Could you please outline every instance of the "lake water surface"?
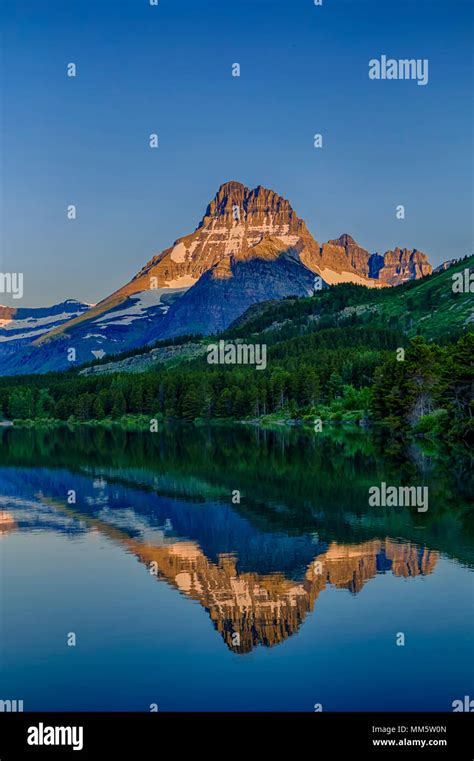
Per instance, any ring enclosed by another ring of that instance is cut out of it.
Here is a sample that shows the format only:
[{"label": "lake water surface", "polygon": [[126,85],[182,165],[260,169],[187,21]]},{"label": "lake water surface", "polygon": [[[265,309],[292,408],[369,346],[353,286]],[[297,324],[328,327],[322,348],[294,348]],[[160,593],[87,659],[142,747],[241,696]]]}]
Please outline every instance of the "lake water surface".
[{"label": "lake water surface", "polygon": [[[1,699],[24,700],[24,710],[148,711],[153,703],[162,711],[312,711],[319,703],[324,710],[451,710],[452,701],[474,693],[471,652],[474,629],[474,541],[466,470],[462,461],[448,462],[417,450],[390,456],[366,433],[331,436],[293,431],[265,432],[257,429],[189,428],[165,428],[156,434],[90,429],[41,431],[6,430],[0,440],[0,527]],[[429,509],[368,507],[368,488],[381,482],[429,486]]]}]

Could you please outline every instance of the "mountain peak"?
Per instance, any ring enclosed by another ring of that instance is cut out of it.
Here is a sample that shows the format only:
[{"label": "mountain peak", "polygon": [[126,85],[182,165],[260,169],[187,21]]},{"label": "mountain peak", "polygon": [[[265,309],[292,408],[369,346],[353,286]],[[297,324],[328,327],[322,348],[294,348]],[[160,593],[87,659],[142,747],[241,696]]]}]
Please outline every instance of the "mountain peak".
[{"label": "mountain peak", "polygon": [[353,237],[346,233],[343,233],[337,240],[341,246],[345,246],[350,245],[359,246],[356,242],[353,238]]},{"label": "mountain peak", "polygon": [[243,222],[252,227],[259,227],[263,224],[267,227],[270,235],[283,225],[290,226],[298,226],[306,231],[304,223],[297,217],[288,200],[279,195],[274,191],[259,185],[252,190],[239,181],[231,180],[221,185],[213,199],[207,207],[204,217],[197,228],[200,229],[213,222],[222,223],[227,226]]},{"label": "mountain peak", "polygon": [[228,181],[220,186],[215,196],[208,206],[204,217],[199,226],[202,227],[205,223],[207,219],[215,217],[224,217],[228,214],[233,215],[234,206],[241,208],[248,193],[249,189],[241,183],[236,181]]},{"label": "mountain peak", "polygon": [[386,251],[382,257],[375,253],[371,258],[373,261],[371,264],[372,276],[384,281],[390,285],[398,285],[409,280],[418,279],[432,273],[433,269],[426,256],[427,255],[415,248],[411,250],[397,246],[395,249]]},{"label": "mountain peak", "polygon": [[[74,333],[94,341],[106,340],[107,336],[99,334],[97,326],[108,312],[113,316],[115,326],[120,315],[124,317],[124,325],[131,324],[129,341],[135,341],[134,330],[143,311],[145,323],[150,317],[147,305],[152,297],[156,315],[166,318],[167,330],[175,312],[173,304],[188,289],[193,290],[192,299],[182,302],[194,307],[194,287],[201,281],[197,292],[204,293],[208,283],[234,283],[235,290],[222,292],[219,297],[232,300],[235,310],[234,318],[241,307],[246,309],[240,290],[245,272],[245,287],[249,303],[281,296],[308,293],[315,274],[319,274],[325,283],[355,282],[372,287],[382,287],[421,277],[432,271],[423,254],[400,249],[382,256],[370,253],[359,245],[347,233],[321,246],[312,236],[287,199],[261,184],[252,189],[237,180],[230,180],[220,185],[201,222],[194,231],[177,239],[172,246],[151,258],[130,281],[91,308],[37,338],[35,347]],[[205,313],[198,332],[203,332],[203,322],[212,323],[212,315]],[[191,309],[189,313],[192,326],[197,327]],[[200,281],[203,275],[212,270],[213,274]],[[172,327],[173,335],[184,326]],[[129,300],[136,294],[143,294],[138,299]],[[76,306],[71,302],[67,307],[71,310]]]},{"label": "mountain peak", "polygon": [[341,246],[345,248],[354,247],[363,251],[365,251],[355,240],[352,236],[346,233],[342,233],[338,238],[329,240],[328,244],[337,246]]},{"label": "mountain peak", "polygon": [[216,196],[222,195],[223,196],[231,194],[235,190],[239,191],[248,192],[248,188],[242,183],[238,181],[234,180],[230,180],[221,184],[217,193]]}]

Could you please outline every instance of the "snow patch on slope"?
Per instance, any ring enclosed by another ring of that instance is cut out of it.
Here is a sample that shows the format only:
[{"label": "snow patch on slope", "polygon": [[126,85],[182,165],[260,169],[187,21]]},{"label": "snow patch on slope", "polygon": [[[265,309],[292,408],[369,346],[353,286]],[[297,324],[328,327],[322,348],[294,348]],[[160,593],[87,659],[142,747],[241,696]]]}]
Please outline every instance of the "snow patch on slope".
[{"label": "snow patch on slope", "polygon": [[[30,317],[23,319],[12,319],[7,321],[8,325],[1,325],[6,330],[18,330],[32,328],[37,328],[43,326],[48,326],[52,324],[69,320],[77,316],[81,311],[76,312],[64,312],[60,314],[50,315],[39,318]],[[5,321],[0,321],[1,324]]]},{"label": "snow patch on slope", "polygon": [[[164,315],[168,310],[170,306],[162,301],[163,296],[167,296],[174,291],[186,290],[184,287],[172,289],[171,285],[165,288],[150,289],[130,295],[127,302],[129,304],[122,309],[108,312],[93,321],[94,324],[99,324],[102,329],[112,326],[122,326],[129,325],[136,320],[148,316],[148,310],[158,307]],[[171,283],[186,281],[190,279],[189,276],[184,276],[175,281]],[[196,281],[191,277],[193,283]]]},{"label": "snow patch on slope", "polygon": [[78,311],[64,312],[57,314],[52,314],[41,317],[29,317],[21,319],[17,319],[13,318],[0,320],[0,342],[15,341],[24,340],[37,337],[60,325],[82,314],[84,310],[76,310]]},{"label": "snow patch on slope", "polygon": [[172,280],[166,282],[166,287],[163,292],[169,292],[169,289],[173,289],[178,290],[185,289],[189,288],[196,283],[198,279],[190,275],[184,275]]},{"label": "snow patch on slope", "polygon": [[337,272],[328,268],[320,268],[320,274],[324,281],[329,284],[332,285],[343,283],[352,283],[374,288],[383,287],[381,281],[372,280],[347,271]]},{"label": "snow patch on slope", "polygon": [[177,263],[181,263],[185,261],[186,254],[187,250],[184,243],[180,242],[171,250],[170,258]]}]

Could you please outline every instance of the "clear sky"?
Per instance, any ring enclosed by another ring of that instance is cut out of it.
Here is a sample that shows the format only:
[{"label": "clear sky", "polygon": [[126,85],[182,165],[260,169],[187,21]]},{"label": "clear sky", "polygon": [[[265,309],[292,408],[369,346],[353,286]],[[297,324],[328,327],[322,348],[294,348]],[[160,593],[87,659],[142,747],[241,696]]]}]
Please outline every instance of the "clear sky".
[{"label": "clear sky", "polygon": [[[262,184],[286,197],[320,243],[346,231],[368,250],[382,252],[397,245],[425,250],[433,264],[472,252],[472,0],[324,0],[320,8],[311,0],[160,0],[157,8],[145,0],[1,0],[0,11],[2,34],[2,197],[0,272],[24,272],[24,297],[20,302],[0,293],[0,303],[27,306],[47,305],[71,297],[95,303],[123,284],[153,256],[195,228],[220,184],[233,178],[251,187]],[[383,54],[395,58],[429,59],[429,83],[422,87],[415,81],[373,81],[368,78],[368,61]],[[65,207],[76,203],[78,219],[68,222]],[[406,206],[406,220],[396,220],[395,209],[398,204]],[[148,135],[159,134],[159,149],[149,149]],[[313,147],[313,134],[323,133],[323,149]],[[65,76],[70,61],[77,65],[77,78]],[[241,77],[232,77],[231,64],[240,63]]]}]

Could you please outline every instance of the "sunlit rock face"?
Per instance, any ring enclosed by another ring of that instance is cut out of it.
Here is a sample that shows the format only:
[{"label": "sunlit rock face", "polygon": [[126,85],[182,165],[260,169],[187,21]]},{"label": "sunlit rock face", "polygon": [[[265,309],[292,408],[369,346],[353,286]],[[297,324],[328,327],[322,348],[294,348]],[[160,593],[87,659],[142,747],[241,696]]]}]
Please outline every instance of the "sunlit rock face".
[{"label": "sunlit rock face", "polygon": [[380,281],[389,285],[399,285],[410,280],[421,278],[432,273],[433,269],[425,254],[415,249],[411,250],[405,248],[403,249],[397,248],[392,251],[387,251],[381,258],[378,254],[374,254],[372,260],[369,264],[370,275]]}]

